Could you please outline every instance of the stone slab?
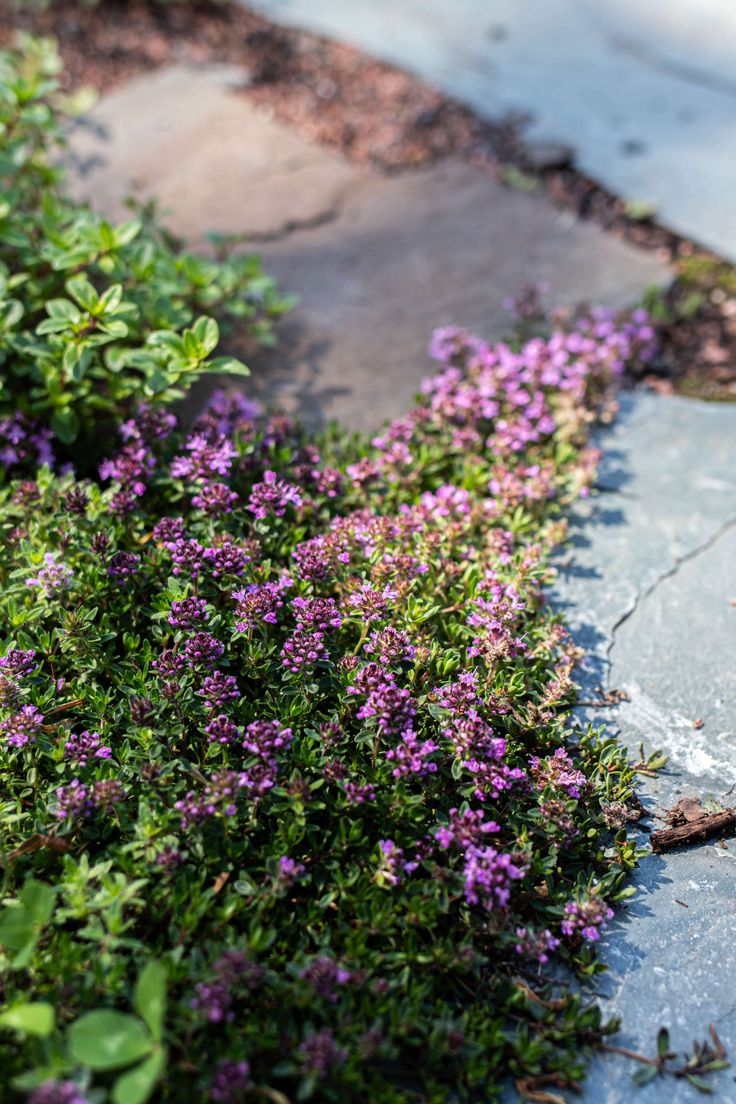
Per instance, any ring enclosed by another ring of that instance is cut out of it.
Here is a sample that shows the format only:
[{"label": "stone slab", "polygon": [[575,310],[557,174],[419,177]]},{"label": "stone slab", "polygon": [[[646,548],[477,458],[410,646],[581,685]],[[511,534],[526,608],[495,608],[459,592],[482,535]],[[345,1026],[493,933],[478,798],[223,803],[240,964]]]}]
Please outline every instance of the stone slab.
[{"label": "stone slab", "polygon": [[345,40],[412,71],[493,119],[512,111],[529,114],[531,139],[569,143],[576,151],[577,166],[622,197],[656,204],[659,219],[671,228],[736,261],[736,221],[733,217],[733,195],[736,178],[736,7],[731,0],[503,0],[363,0],[357,5],[338,0],[247,0],[270,18]]},{"label": "stone slab", "polygon": [[526,283],[541,281],[552,287],[552,301],[565,304],[587,299],[623,307],[637,299],[646,285],[666,281],[668,273],[655,259],[576,221],[539,198],[503,188],[478,169],[449,161],[437,167],[387,179],[367,178],[351,192],[334,221],[262,246],[263,263],[287,289],[300,295],[299,307],[284,324],[278,349],[252,359],[256,394],[316,423],[335,416],[355,429],[373,430],[385,419],[406,412],[430,367],[425,350],[433,327],[455,323],[492,337],[506,334],[510,325],[502,302]]},{"label": "stone slab", "polygon": [[[639,394],[623,398],[621,417],[601,441],[605,452],[599,479],[600,493],[575,512],[571,546],[562,556],[556,594],[580,642],[590,651],[583,675],[588,692],[598,685],[626,690],[630,699],[613,711],[581,712],[583,720],[606,721],[636,756],[641,742],[647,753],[659,747],[670,757],[666,768],[655,779],[643,779],[644,802],[654,814],[670,807],[682,795],[733,802],[736,783],[736,609],[731,603],[736,597],[736,408]],[[592,988],[607,1014],[623,1017],[620,1045],[653,1055],[658,1027],[669,1027],[674,1049],[682,1051],[696,1038],[704,1039],[712,1022],[732,1056],[736,1051],[736,841],[729,840],[725,849],[715,843],[645,859],[633,879],[639,893],[620,911],[601,943],[601,952],[611,971]],[[620,1104],[633,1089],[630,1077],[636,1065],[616,1055],[595,1058],[582,1098],[585,1104]],[[685,1104],[700,1097],[690,1085],[669,1079],[635,1092],[641,1104]],[[724,1072],[713,1083],[716,1100],[734,1100],[733,1073]]]},{"label": "stone slab", "polygon": [[250,104],[237,90],[247,82],[247,73],[233,66],[188,67],[180,64],[132,80],[103,98],[69,136],[70,192],[116,218],[131,217],[124,200],[132,194],[139,200],[157,197],[171,229],[197,243],[209,232],[262,237],[276,236],[293,226],[310,225],[328,217],[356,177],[351,165],[320,147],[312,145]]},{"label": "stone slab", "polygon": [[502,301],[530,282],[547,282],[556,304],[588,300],[622,306],[635,301],[649,284],[666,282],[669,273],[654,257],[604,235],[591,224],[580,224],[544,199],[503,188],[480,169],[453,162],[387,179],[360,173],[342,159],[310,145],[283,126],[258,114],[234,89],[245,77],[233,67],[188,68],[179,65],[134,80],[103,99],[88,119],[71,134],[72,191],[112,217],[126,214],[125,196],[159,197],[173,231],[197,243],[210,231],[249,237],[284,291],[298,295],[299,307],[281,324],[278,349],[246,356],[254,371],[247,389],[314,424],[337,417],[354,429],[372,429],[409,408],[429,365],[425,351],[433,327],[455,323],[498,337],[509,329]]}]

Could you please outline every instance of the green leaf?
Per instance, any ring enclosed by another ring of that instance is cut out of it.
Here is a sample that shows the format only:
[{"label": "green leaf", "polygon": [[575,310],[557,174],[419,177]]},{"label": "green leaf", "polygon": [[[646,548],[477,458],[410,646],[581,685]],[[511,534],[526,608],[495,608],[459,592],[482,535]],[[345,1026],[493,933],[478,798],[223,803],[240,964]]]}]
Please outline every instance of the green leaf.
[{"label": "green leaf", "polygon": [[55,1016],[53,1005],[43,1002],[30,1002],[10,1008],[0,1014],[0,1027],[8,1028],[23,1033],[40,1037],[46,1037],[54,1030]]},{"label": "green leaf", "polygon": [[162,1037],[166,998],[166,973],[162,963],[155,961],[150,961],[138,977],[134,994],[134,1008],[145,1022],[155,1040],[160,1043]]},{"label": "green leaf", "polygon": [[223,356],[215,358],[207,363],[207,367],[208,371],[217,373],[234,375],[246,377],[250,375],[250,369],[243,363],[235,358]]},{"label": "green leaf", "polygon": [[647,1065],[640,1068],[632,1075],[632,1080],[637,1086],[642,1087],[653,1081],[658,1075],[658,1071],[656,1066]]},{"label": "green leaf", "polygon": [[706,1094],[713,1094],[713,1087],[707,1082],[698,1076],[691,1074],[687,1074],[686,1077],[687,1081],[700,1092]]},{"label": "green leaf", "polygon": [[70,1027],[68,1034],[69,1051],[73,1059],[95,1070],[108,1070],[128,1066],[151,1052],[152,1041],[143,1024],[135,1017],[113,1010],[99,1010],[85,1014]]},{"label": "green leaf", "polygon": [[32,916],[27,909],[22,907],[7,907],[0,918],[0,945],[12,952],[21,952],[29,942],[35,940],[36,934]]},{"label": "green leaf", "polygon": [[75,302],[89,312],[94,311],[98,303],[98,298],[97,293],[94,287],[84,275],[77,275],[68,279],[65,284],[66,289]]},{"label": "green leaf", "polygon": [[76,414],[69,406],[55,411],[51,418],[51,427],[55,435],[66,445],[73,443],[77,436],[80,428],[80,423]]},{"label": "green leaf", "polygon": [[138,1066],[122,1075],[115,1082],[112,1092],[112,1099],[115,1104],[144,1104],[149,1098],[165,1067],[166,1054],[163,1049],[159,1049]]},{"label": "green leaf", "polygon": [[47,884],[30,878],[24,884],[19,895],[23,906],[27,909],[35,923],[42,926],[48,923],[53,915],[56,896],[56,890]]},{"label": "green leaf", "polygon": [[209,355],[216,347],[219,341],[219,327],[214,318],[203,316],[197,319],[193,325],[192,330],[196,339],[202,346],[206,355]]},{"label": "green leaf", "polygon": [[659,1031],[657,1037],[657,1052],[659,1057],[661,1058],[665,1056],[669,1050],[670,1037],[667,1028],[663,1027]]}]

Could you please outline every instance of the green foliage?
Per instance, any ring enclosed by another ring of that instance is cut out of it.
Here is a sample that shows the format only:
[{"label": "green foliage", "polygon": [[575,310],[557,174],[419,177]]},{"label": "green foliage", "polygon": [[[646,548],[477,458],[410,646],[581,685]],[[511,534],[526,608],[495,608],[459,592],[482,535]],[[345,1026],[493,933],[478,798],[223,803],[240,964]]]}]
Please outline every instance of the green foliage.
[{"label": "green foliage", "polygon": [[[271,321],[287,307],[252,255],[212,260],[181,250],[148,209],[129,221],[113,224],[65,195],[58,161],[62,140],[62,119],[55,87],[60,61],[51,42],[24,37],[16,49],[0,52],[0,417],[9,416],[30,437],[49,428],[58,442],[67,447],[79,440],[75,462],[93,457],[110,424],[122,420],[142,398],[166,404],[182,396],[203,373],[247,374],[246,367],[232,357],[216,356],[220,330],[213,316],[244,328],[253,342],[271,342]],[[26,460],[34,460],[33,449],[24,449]]]}]

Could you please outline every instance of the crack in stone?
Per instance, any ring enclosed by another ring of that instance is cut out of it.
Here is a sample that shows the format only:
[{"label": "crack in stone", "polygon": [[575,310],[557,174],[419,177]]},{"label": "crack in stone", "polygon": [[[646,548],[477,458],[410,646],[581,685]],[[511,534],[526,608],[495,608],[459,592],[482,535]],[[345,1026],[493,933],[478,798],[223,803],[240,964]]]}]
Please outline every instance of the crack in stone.
[{"label": "crack in stone", "polygon": [[671,566],[657,577],[644,591],[637,594],[632,604],[617,620],[611,629],[610,640],[606,650],[606,663],[608,670],[608,685],[610,689],[610,676],[612,664],[612,653],[615,646],[618,630],[636,614],[640,607],[664,582],[677,574],[683,565],[693,560],[709,550],[732,528],[736,525],[736,517],[732,517],[721,525],[705,542],[681,556],[675,559]]},{"label": "crack in stone", "polygon": [[339,192],[332,203],[326,210],[308,218],[288,220],[275,230],[260,232],[254,232],[243,235],[243,243],[266,244],[282,241],[297,233],[313,230],[337,221],[343,216],[349,201],[359,191],[363,184],[363,180],[349,181]]}]

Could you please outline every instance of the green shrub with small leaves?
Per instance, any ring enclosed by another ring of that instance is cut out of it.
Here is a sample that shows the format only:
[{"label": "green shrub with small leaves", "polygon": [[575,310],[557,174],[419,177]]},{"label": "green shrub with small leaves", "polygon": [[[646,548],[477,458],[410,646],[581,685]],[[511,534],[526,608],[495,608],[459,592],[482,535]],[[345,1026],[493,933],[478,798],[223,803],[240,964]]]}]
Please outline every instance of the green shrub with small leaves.
[{"label": "green shrub with small leaves", "polygon": [[165,404],[180,398],[203,373],[247,374],[247,368],[235,358],[218,354],[219,321],[243,327],[253,342],[272,342],[272,322],[287,306],[253,255],[212,260],[181,249],[150,212],[115,225],[64,194],[60,157],[63,113],[55,79],[61,63],[51,42],[24,37],[15,49],[0,52],[0,446],[6,467],[48,458],[50,448],[76,443],[76,463],[97,451],[94,446],[142,400]]}]

